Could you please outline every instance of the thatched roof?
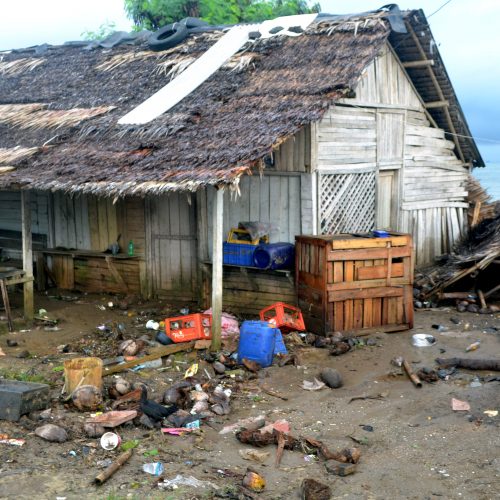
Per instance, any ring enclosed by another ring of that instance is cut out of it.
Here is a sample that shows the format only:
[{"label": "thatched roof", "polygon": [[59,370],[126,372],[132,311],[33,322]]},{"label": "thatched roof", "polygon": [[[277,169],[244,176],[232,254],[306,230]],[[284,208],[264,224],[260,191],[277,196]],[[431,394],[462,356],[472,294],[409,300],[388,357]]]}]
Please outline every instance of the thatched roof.
[{"label": "thatched roof", "polygon": [[172,78],[203,53],[223,35],[220,30],[192,35],[182,44],[163,52],[150,52],[146,46],[118,46],[112,49],[83,50],[77,46],[50,47],[41,54],[29,49],[0,54],[0,165],[14,167],[0,172],[0,188],[13,187],[93,193],[112,196],[132,194],[158,193],[171,190],[195,190],[204,185],[237,184],[239,177],[257,165],[277,146],[306,124],[319,120],[329,105],[354,89],[362,72],[381,50],[391,32],[382,12],[369,14],[351,21],[318,20],[301,36],[294,38],[280,36],[250,44],[190,95],[162,116],[143,126],[117,126],[117,120],[165,85]]}]

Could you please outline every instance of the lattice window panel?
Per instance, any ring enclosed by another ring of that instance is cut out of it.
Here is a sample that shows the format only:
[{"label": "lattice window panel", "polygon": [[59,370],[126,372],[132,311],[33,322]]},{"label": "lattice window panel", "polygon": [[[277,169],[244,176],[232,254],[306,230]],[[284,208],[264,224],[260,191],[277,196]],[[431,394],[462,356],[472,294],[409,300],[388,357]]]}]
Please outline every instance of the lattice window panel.
[{"label": "lattice window panel", "polygon": [[375,208],[376,176],[374,171],[372,172],[341,174],[320,174],[319,185],[319,205],[321,234],[349,233],[370,231],[374,229],[375,219]]}]

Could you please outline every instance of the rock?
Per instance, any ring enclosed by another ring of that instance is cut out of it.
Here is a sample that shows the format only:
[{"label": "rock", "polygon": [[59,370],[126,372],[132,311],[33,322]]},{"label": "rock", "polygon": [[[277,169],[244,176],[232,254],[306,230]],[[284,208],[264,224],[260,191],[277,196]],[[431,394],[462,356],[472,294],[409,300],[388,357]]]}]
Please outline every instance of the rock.
[{"label": "rock", "polygon": [[414,300],[414,307],[418,309],[424,308],[423,307],[423,303],[420,301],[416,300],[415,302]]},{"label": "rock", "polygon": [[155,424],[154,423],[147,415],[144,414],[140,416],[139,423],[149,429],[153,429],[155,428]]},{"label": "rock", "polygon": [[467,307],[467,311],[473,313],[478,313],[479,311],[480,310],[478,305],[474,304],[469,304]]},{"label": "rock", "polygon": [[462,304],[458,304],[457,307],[457,311],[460,312],[466,312],[467,308],[467,306]]},{"label": "rock", "polygon": [[87,436],[91,438],[96,438],[100,437],[105,433],[105,429],[102,425],[95,423],[86,423],[84,426],[84,430]]},{"label": "rock", "polygon": [[329,486],[322,483],[314,479],[307,478],[303,480],[302,485],[302,498],[305,500],[329,500],[331,497],[331,489]]},{"label": "rock", "polygon": [[356,471],[357,465],[349,463],[342,463],[335,460],[329,460],[325,462],[325,467],[328,472],[340,476],[346,476],[352,474]]},{"label": "rock", "polygon": [[102,403],[102,396],[101,392],[97,387],[90,385],[86,385],[80,387],[73,392],[72,399],[73,404],[81,411],[85,411],[96,410]]},{"label": "rock", "polygon": [[459,318],[455,317],[450,317],[450,321],[454,324],[456,325],[460,324],[461,320]]},{"label": "rock", "polygon": [[218,374],[222,374],[225,372],[226,368],[223,364],[217,361],[213,363],[213,367],[214,371]]},{"label": "rock", "polygon": [[377,345],[377,341],[374,339],[370,338],[366,340],[366,345],[369,346],[375,346]]},{"label": "rock", "polygon": [[144,341],[138,340],[129,339],[122,342],[119,347],[119,352],[126,356],[135,356],[140,350],[144,348]]},{"label": "rock", "polygon": [[131,384],[125,379],[121,377],[117,377],[114,383],[114,386],[117,392],[121,395],[127,394],[127,393],[131,391]]},{"label": "rock", "polygon": [[333,388],[340,388],[343,384],[342,376],[337,370],[330,368],[325,368],[320,373],[320,378],[328,387]]},{"label": "rock", "polygon": [[46,424],[42,426],[35,429],[35,434],[39,437],[48,441],[53,442],[57,442],[62,443],[68,440],[68,435],[65,429],[56,425],[52,424]]},{"label": "rock", "polygon": [[7,346],[10,347],[14,347],[18,346],[18,342],[12,339],[7,339]]},{"label": "rock", "polygon": [[30,354],[28,350],[24,350],[22,351],[16,355],[16,358],[22,359],[29,358],[30,356]]}]

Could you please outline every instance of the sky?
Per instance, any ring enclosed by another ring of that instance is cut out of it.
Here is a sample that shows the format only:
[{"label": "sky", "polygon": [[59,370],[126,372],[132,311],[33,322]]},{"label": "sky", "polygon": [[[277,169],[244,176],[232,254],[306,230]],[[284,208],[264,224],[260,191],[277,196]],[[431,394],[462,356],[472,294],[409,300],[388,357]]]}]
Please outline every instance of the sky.
[{"label": "sky", "polygon": [[[500,0],[451,0],[445,6],[446,0],[399,0],[398,4],[401,9],[421,8],[429,18],[429,22],[440,52],[473,134],[481,151],[484,160],[488,162],[500,162],[500,32],[498,26],[500,19]],[[69,40],[82,39],[82,32],[98,30],[100,26],[108,22],[115,22],[117,30],[130,31],[131,25],[124,11],[122,0],[0,0],[2,14],[0,18],[0,50],[25,47],[44,43],[59,44]],[[386,0],[320,0],[322,11],[337,14],[341,14],[373,10],[385,4]],[[442,6],[441,10],[432,14]]]}]

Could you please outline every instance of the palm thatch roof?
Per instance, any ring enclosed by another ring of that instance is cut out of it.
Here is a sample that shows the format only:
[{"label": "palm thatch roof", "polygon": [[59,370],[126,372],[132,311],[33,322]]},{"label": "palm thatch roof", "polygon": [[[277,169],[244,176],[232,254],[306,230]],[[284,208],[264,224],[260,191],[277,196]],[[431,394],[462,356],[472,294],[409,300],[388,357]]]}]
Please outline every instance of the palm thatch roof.
[{"label": "palm thatch roof", "polygon": [[382,49],[391,32],[385,12],[378,12],[346,19],[319,18],[303,35],[294,38],[280,36],[247,44],[239,53],[190,95],[169,111],[146,125],[136,126],[117,125],[117,120],[161,88],[215,43],[223,35],[222,31],[205,32],[190,36],[184,43],[163,52],[150,52],[146,46],[118,46],[110,50],[100,48],[90,51],[71,45],[47,48],[41,55],[29,49],[0,54],[0,167],[4,160],[11,168],[0,172],[0,188],[24,188],[91,193],[110,196],[133,194],[159,193],[171,190],[196,190],[201,186],[223,184],[236,185],[240,176],[259,165],[274,148],[307,124],[319,120],[331,104],[353,91],[363,71]]}]

